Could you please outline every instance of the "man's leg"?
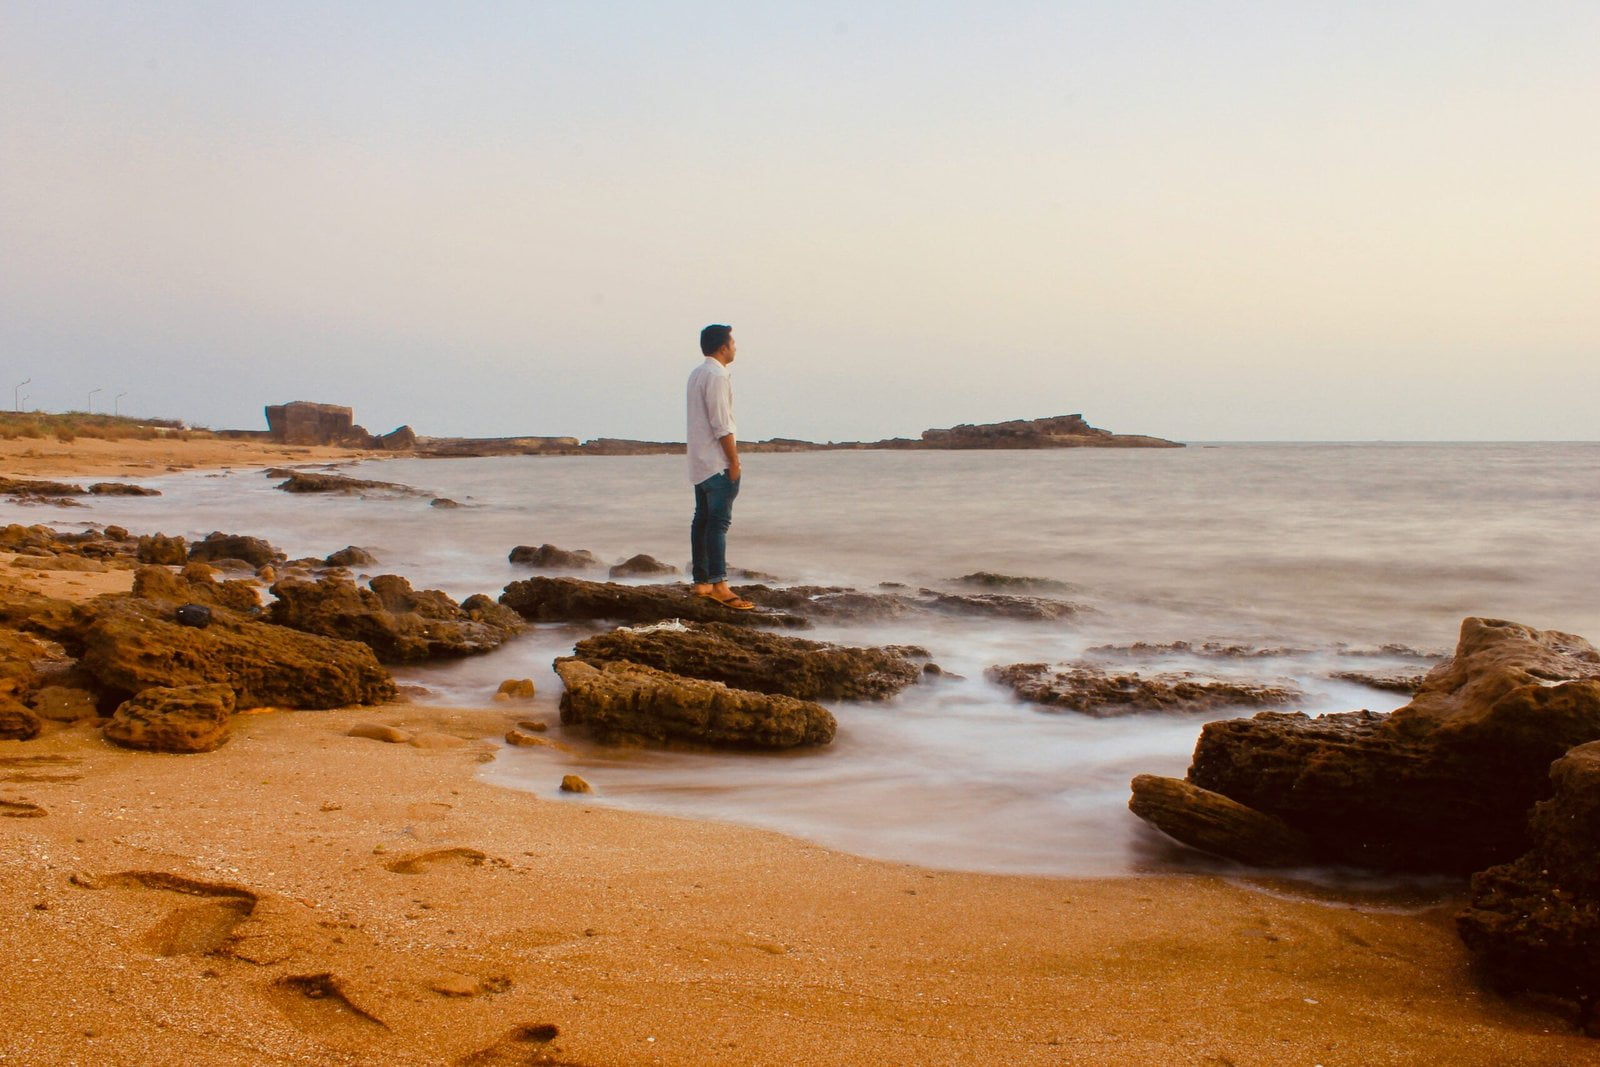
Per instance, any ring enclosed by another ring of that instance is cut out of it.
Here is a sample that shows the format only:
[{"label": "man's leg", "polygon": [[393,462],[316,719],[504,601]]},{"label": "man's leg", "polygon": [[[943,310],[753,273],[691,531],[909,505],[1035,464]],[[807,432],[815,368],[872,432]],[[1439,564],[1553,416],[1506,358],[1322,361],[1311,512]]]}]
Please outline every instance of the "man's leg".
[{"label": "man's leg", "polygon": [[698,593],[708,592],[712,586],[707,557],[706,531],[709,523],[709,507],[707,497],[706,482],[694,485],[695,508],[691,526],[691,569],[694,591]]},{"label": "man's leg", "polygon": [[742,609],[754,607],[750,602],[739,597],[727,583],[726,546],[726,535],[731,523],[733,503],[739,492],[739,483],[730,480],[724,472],[701,484],[706,485],[707,518],[705,536],[706,570],[711,586],[710,595],[724,604]]}]

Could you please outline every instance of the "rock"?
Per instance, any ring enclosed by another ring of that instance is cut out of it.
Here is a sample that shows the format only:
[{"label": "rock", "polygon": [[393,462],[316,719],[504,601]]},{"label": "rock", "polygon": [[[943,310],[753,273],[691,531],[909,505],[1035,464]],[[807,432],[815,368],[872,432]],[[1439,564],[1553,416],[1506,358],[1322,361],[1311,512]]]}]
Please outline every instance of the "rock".
[{"label": "rock", "polygon": [[136,558],[140,563],[163,565],[182,565],[188,558],[188,546],[184,538],[180,536],[171,537],[159,533],[152,535],[141,535],[137,540]]},{"label": "rock", "polygon": [[628,661],[673,674],[722,683],[734,688],[769,694],[782,694],[805,700],[885,699],[919,680],[922,668],[897,650],[838,646],[719,623],[670,624],[612,631],[577,642],[573,657],[596,666],[610,662]]},{"label": "rock", "polygon": [[1046,598],[1005,594],[950,594],[932,593],[932,607],[945,613],[1043,621],[1053,620],[1075,615],[1082,609],[1068,602]]},{"label": "rock", "polygon": [[416,447],[417,436],[414,430],[408,425],[403,425],[385,434],[375,437],[372,443],[373,447],[385,451],[408,451]]},{"label": "rock", "polygon": [[179,575],[161,566],[142,566],[135,571],[132,594],[136,598],[178,605],[193,604],[225,607],[246,615],[259,611],[260,603],[256,587],[249,581],[236,579],[217,582],[214,570],[202,564],[189,564]]},{"label": "rock", "polygon": [[222,608],[214,609],[212,625],[202,630],[168,622],[169,608],[155,602],[129,598],[103,598],[83,606],[77,633],[83,648],[82,665],[101,687],[114,694],[133,695],[149,688],[225,684],[233,688],[239,707],[327,708],[384,702],[396,695],[393,681],[366,646],[251,620]]},{"label": "rock", "polygon": [[441,509],[453,509],[461,507],[459,503],[451,499],[439,497],[430,500],[430,507]]},{"label": "rock", "polygon": [[1134,777],[1129,810],[1175,839],[1206,852],[1254,866],[1267,867],[1305,866],[1312,861],[1313,852],[1309,838],[1280,820],[1182,780],[1151,775]]},{"label": "rock", "polygon": [[1253,718],[1211,722],[1203,728],[1187,778],[1189,782],[1281,819],[1310,837],[1318,860],[1380,869],[1463,874],[1511,861],[1529,849],[1528,811],[1551,793],[1548,766],[1571,747],[1600,738],[1600,654],[1580,637],[1496,620],[1465,619],[1455,657],[1431,670],[1413,702],[1386,716],[1365,711],[1319,716],[1267,712]]},{"label": "rock", "polygon": [[359,479],[337,474],[290,471],[286,480],[274,487],[285,492],[301,494],[324,493],[409,496],[421,495],[419,491],[403,484],[380,481]]},{"label": "rock", "polygon": [[546,747],[569,753],[573,751],[571,747],[560,742],[518,729],[514,728],[505,733],[505,740],[508,744],[525,747]]},{"label": "rock", "polygon": [[517,729],[525,731],[538,732],[545,732],[548,728],[548,724],[540,720],[520,720],[515,724]]},{"label": "rock", "polygon": [[524,545],[513,548],[508,557],[510,562],[529,565],[541,569],[576,570],[587,569],[600,566],[600,561],[593,553],[586,550],[564,550],[550,544],[544,544],[536,548]]},{"label": "rock", "polygon": [[376,740],[381,742],[399,744],[408,743],[412,738],[411,734],[399,728],[381,724],[363,723],[350,727],[345,736]]},{"label": "rock", "polygon": [[[0,696],[20,699],[39,685],[40,677],[36,664],[48,651],[30,636],[10,629],[0,629]],[[26,605],[18,605],[25,611]]]},{"label": "rock", "polygon": [[0,494],[39,499],[84,495],[86,491],[81,485],[41,480],[18,479],[0,476]]},{"label": "rock", "polygon": [[408,743],[414,748],[436,750],[461,748],[466,746],[470,743],[465,739],[454,735],[440,732],[425,731],[416,734],[410,738]]},{"label": "rock", "polygon": [[589,783],[580,776],[571,774],[563,776],[560,785],[561,792],[580,793],[589,793],[593,791]]},{"label": "rock", "polygon": [[71,723],[98,717],[99,713],[94,694],[84,689],[70,686],[48,685],[40,688],[30,699],[31,708],[42,718],[50,721]]},{"label": "rock", "polygon": [[278,442],[300,445],[325,445],[342,443],[352,437],[354,428],[352,408],[346,406],[298,401],[278,405],[268,405],[265,410],[270,435]]},{"label": "rock", "polygon": [[1530,991],[1568,999],[1577,1005],[1580,1022],[1591,1036],[1600,1036],[1600,852],[1595,846],[1600,839],[1600,741],[1576,747],[1550,767],[1553,795],[1535,807],[1530,823],[1532,849],[1514,862],[1485,870],[1473,878],[1471,903],[1457,918],[1458,931],[1483,972],[1502,993]]},{"label": "rock", "polygon": [[270,589],[277,598],[267,613],[272,622],[301,631],[361,642],[371,648],[382,663],[418,662],[437,657],[479,654],[493,650],[526,627],[519,615],[481,596],[460,605],[439,590],[413,590],[405,579],[391,574],[374,577],[365,589],[339,575],[327,575],[315,581],[289,577],[278,580]]},{"label": "rock", "polygon": [[1412,695],[1419,691],[1426,675],[1400,672],[1340,671],[1329,674],[1332,679],[1346,681],[1380,690]]},{"label": "rock", "polygon": [[738,587],[737,592],[762,608],[794,613],[801,616],[834,619],[867,620],[884,620],[898,618],[923,610],[924,605],[902,594],[867,593],[842,587],[797,586],[774,588],[763,585]]},{"label": "rock", "polygon": [[837,727],[832,714],[818,704],[789,697],[728,688],[720,683],[688,679],[632,663],[609,663],[599,668],[575,659],[560,659],[554,665],[566,688],[560,703],[563,724],[586,726],[603,741],[684,741],[705,745],[747,748],[781,748],[829,743]]},{"label": "rock", "polygon": [[1089,663],[1056,665],[1033,663],[994,667],[985,672],[988,679],[1011,688],[1018,697],[1054,709],[1067,709],[1100,718],[1149,711],[1188,713],[1210,713],[1222,708],[1280,706],[1299,699],[1304,695],[1289,682],[1275,684],[1201,676],[1186,671],[1142,675],[1134,672],[1112,673]]},{"label": "rock", "polygon": [[610,568],[608,577],[615,578],[624,577],[669,576],[681,573],[681,568],[664,563],[653,557],[645,554],[637,554]]},{"label": "rock", "polygon": [[0,696],[0,740],[29,740],[39,735],[44,721],[34,712],[10,696]]},{"label": "rock", "polygon": [[145,689],[118,707],[103,729],[106,738],[125,747],[145,750],[178,753],[194,753],[214,750],[227,740],[230,720],[235,710],[235,693],[227,683],[175,687],[154,687]]},{"label": "rock", "polygon": [[349,546],[328,555],[324,561],[329,567],[347,567],[351,568],[372,566],[377,563],[377,559],[369,550],[356,546]]},{"label": "rock", "polygon": [[778,611],[733,611],[709,599],[695,596],[682,586],[648,585],[638,586],[588,581],[576,578],[539,576],[509,584],[498,601],[533,622],[608,620],[629,623],[652,623],[672,619],[760,626],[805,627],[810,624],[800,616]]},{"label": "rock", "polygon": [[988,589],[1018,589],[1045,592],[1071,592],[1072,588],[1068,583],[1047,579],[1014,576],[984,571],[979,571],[952,580],[954,583]]},{"label": "rock", "polygon": [[18,556],[11,561],[11,566],[21,569],[93,573],[104,572],[109,569],[105,563],[77,555],[64,554],[55,556]]},{"label": "rock", "polygon": [[1182,443],[1137,435],[1120,435],[1088,425],[1080,413],[1029,420],[1016,420],[982,425],[964,424],[946,429],[928,429],[921,434],[920,447],[934,449],[1027,449],[1077,447],[1183,447]]},{"label": "rock", "polygon": [[535,695],[535,686],[533,680],[528,678],[521,679],[507,679],[500,684],[495,695],[496,699],[515,700],[525,700],[532,699]]},{"label": "rock", "polygon": [[137,496],[141,497],[160,496],[161,491],[127,483],[108,482],[92,483],[88,488],[88,493],[95,495],[124,496]]},{"label": "rock", "polygon": [[282,561],[287,557],[263,539],[244,535],[231,535],[214,531],[203,540],[191,545],[188,558],[195,561],[208,562],[219,560],[239,560],[255,568]]}]

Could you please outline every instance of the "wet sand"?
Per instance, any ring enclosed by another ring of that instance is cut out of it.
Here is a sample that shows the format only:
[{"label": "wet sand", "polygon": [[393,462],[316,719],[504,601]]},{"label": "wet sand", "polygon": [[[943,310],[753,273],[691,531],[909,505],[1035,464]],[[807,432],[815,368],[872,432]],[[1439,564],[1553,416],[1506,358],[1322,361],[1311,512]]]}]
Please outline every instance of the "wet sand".
[{"label": "wet sand", "polygon": [[[1600,1045],[1575,1035],[1566,1020],[1479,990],[1450,923],[1454,900],[1406,909],[1200,875],[1091,881],[953,873],[862,859],[761,830],[608,810],[586,796],[538,797],[483,784],[475,774],[522,711],[502,703],[475,710],[410,706],[240,715],[233,739],[214,753],[178,756],[121,751],[85,724],[0,746],[0,959],[7,961],[0,1007],[0,1060],[32,1064],[712,1064],[1568,1064],[1600,1061]],[[116,589],[127,573],[83,574],[15,568],[0,559],[4,579],[76,597]],[[347,735],[357,723],[392,725],[412,740],[395,744]],[[23,471],[0,461],[5,474],[88,474],[99,470]],[[238,457],[213,466],[283,461]],[[552,756],[552,787],[566,769]]]}]

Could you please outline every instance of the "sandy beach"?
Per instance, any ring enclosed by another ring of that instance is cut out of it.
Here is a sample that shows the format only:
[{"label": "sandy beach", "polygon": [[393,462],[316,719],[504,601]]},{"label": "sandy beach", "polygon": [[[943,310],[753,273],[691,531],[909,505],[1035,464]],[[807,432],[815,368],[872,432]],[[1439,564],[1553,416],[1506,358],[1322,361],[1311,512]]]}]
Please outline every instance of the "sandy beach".
[{"label": "sandy beach", "polygon": [[[519,714],[514,704],[476,708],[404,706],[240,715],[233,739],[211,754],[155,755],[116,748],[91,724],[56,726],[35,741],[0,741],[0,944],[7,974],[0,1004],[0,1061],[33,1064],[1209,1064],[1568,1064],[1600,1061],[1600,1047],[1533,1003],[1506,1002],[1476,985],[1451,922],[1458,900],[1344,898],[1301,886],[1172,875],[1090,881],[955,873],[863,859],[762,830],[609,810],[583,795],[550,799],[489,786],[475,776]],[[0,472],[21,477],[137,477],[140,471],[321,461],[350,454],[255,442],[0,441]],[[0,556],[2,581],[72,598],[126,589],[131,571],[80,573],[17,568]],[[349,735],[362,723],[394,727],[396,743]]]}]

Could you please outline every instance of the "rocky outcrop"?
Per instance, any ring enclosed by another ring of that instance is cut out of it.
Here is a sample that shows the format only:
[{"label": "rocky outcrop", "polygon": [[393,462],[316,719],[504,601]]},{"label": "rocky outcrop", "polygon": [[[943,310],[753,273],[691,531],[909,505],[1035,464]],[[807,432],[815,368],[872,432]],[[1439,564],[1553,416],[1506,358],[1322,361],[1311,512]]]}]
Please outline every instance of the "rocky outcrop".
[{"label": "rocky outcrop", "polygon": [[428,495],[412,487],[398,483],[361,479],[335,474],[300,471],[288,471],[286,479],[274,487],[285,492],[300,494],[337,494],[371,496],[409,496]]},{"label": "rocky outcrop", "polygon": [[1224,708],[1279,707],[1304,697],[1289,681],[1270,683],[1199,675],[1189,672],[1166,672],[1142,675],[1135,672],[1112,673],[1090,663],[1055,665],[1032,663],[991,668],[986,674],[991,680],[1010,688],[1018,697],[1051,709],[1069,710],[1097,717],[1109,717],[1150,711],[1176,713],[1210,713]]},{"label": "rocky outcrop", "polygon": [[393,680],[365,645],[301,632],[286,627],[253,621],[222,608],[213,609],[211,625],[201,629],[171,622],[171,605],[129,598],[110,598],[91,602],[81,608],[74,640],[82,646],[81,664],[101,690],[126,698],[150,689],[225,684],[231,688],[240,707],[328,708],[388,701],[396,696]]},{"label": "rocky outcrop", "polygon": [[1073,616],[1081,610],[1077,605],[1055,599],[1011,594],[986,593],[982,594],[946,594],[924,590],[924,595],[930,598],[930,606],[935,610],[946,614],[969,615],[1035,621],[1049,621]]},{"label": "rocky outcrop", "polygon": [[226,534],[217,531],[190,546],[188,559],[199,562],[240,561],[254,568],[284,561],[287,556],[263,539],[251,536]]},{"label": "rocky outcrop", "polygon": [[1151,775],[1134,777],[1129,810],[1170,836],[1215,855],[1258,867],[1294,867],[1309,864],[1314,853],[1309,838],[1283,821],[1182,780]]},{"label": "rocky outcrop", "polygon": [[264,409],[270,433],[273,439],[284,443],[302,445],[325,445],[339,443],[351,437],[354,426],[352,407],[338,405],[296,401],[280,405],[269,405]]},{"label": "rocky outcrop", "polygon": [[159,533],[151,535],[141,535],[136,541],[136,560],[141,563],[163,565],[181,565],[188,560],[188,544],[182,536],[169,536]]},{"label": "rocky outcrop", "polygon": [[1078,447],[1183,447],[1180,443],[1136,435],[1119,435],[1089,425],[1080,413],[1029,420],[1017,420],[988,424],[963,424],[949,429],[928,429],[921,436],[922,447],[938,449],[1028,449]]},{"label": "rocky outcrop", "polygon": [[682,569],[665,563],[647,554],[637,554],[610,568],[608,576],[612,578],[627,577],[657,577],[677,575]]},{"label": "rocky outcrop", "polygon": [[1529,849],[1528,811],[1551,793],[1548,766],[1573,746],[1600,738],[1600,654],[1580,637],[1501,621],[1471,618],[1464,621],[1454,658],[1434,668],[1411,703],[1388,715],[1363,711],[1319,716],[1266,712],[1249,719],[1213,722],[1204,727],[1186,780],[1287,823],[1308,836],[1317,860],[1379,869],[1467,873],[1511,861]]},{"label": "rocky outcrop", "polygon": [[811,700],[876,700],[890,697],[918,680],[923,670],[901,650],[838,646],[720,623],[671,624],[631,629],[625,628],[579,641],[573,657],[596,666],[616,662],[632,662],[677,675],[723,683],[734,688]]},{"label": "rocky outcrop", "polygon": [[143,566],[135,571],[132,593],[135,598],[174,604],[196,603],[224,607],[246,614],[258,612],[260,605],[256,584],[245,580],[219,580],[215,571],[206,564],[190,563],[179,573],[157,566]]},{"label": "rocky outcrop", "polygon": [[600,567],[600,560],[589,550],[565,550],[551,544],[544,544],[536,547],[524,545],[514,547],[510,552],[508,558],[510,562],[547,570],[581,570]]},{"label": "rocky outcrop", "polygon": [[369,551],[358,546],[349,546],[329,554],[323,561],[327,566],[352,568],[370,566],[374,565],[377,561],[376,557]]},{"label": "rocky outcrop", "polygon": [[119,706],[103,729],[105,738],[125,747],[172,753],[194,753],[214,750],[228,739],[230,721],[235,710],[235,696],[232,688],[224,683],[173,688],[157,687],[146,689]]},{"label": "rocky outcrop", "polygon": [[956,584],[991,590],[1001,589],[1014,591],[1019,590],[1034,592],[1072,592],[1072,587],[1067,583],[1055,580],[1002,574],[993,572],[978,571],[950,580]]},{"label": "rocky outcrop", "polygon": [[916,613],[923,608],[912,597],[896,593],[868,593],[843,587],[795,586],[775,588],[759,584],[737,587],[737,592],[762,608],[807,617],[830,619],[881,620],[898,618]]},{"label": "rocky outcrop", "polygon": [[605,743],[680,742],[718,747],[778,749],[831,742],[837,725],[832,715],[821,705],[788,697],[728,688],[720,683],[683,678],[632,663],[609,663],[599,668],[575,659],[562,659],[554,664],[566,690],[560,702],[562,724],[586,727]]},{"label": "rocky outcrop", "polygon": [[30,740],[39,734],[43,725],[42,719],[35,712],[9,696],[0,696],[0,740]]},{"label": "rocky outcrop", "polygon": [[272,622],[301,631],[359,642],[369,647],[383,663],[410,663],[440,657],[479,654],[493,650],[526,627],[518,614],[480,595],[460,604],[439,590],[414,590],[404,578],[394,575],[376,576],[365,589],[343,576],[330,575],[314,581],[285,577],[270,588],[277,599],[267,613]]},{"label": "rocky outcrop", "polygon": [[1529,991],[1570,999],[1578,1006],[1580,1021],[1591,1035],[1600,1037],[1600,848],[1600,741],[1576,747],[1550,767],[1553,795],[1535,807],[1530,823],[1531,850],[1514,862],[1485,870],[1473,878],[1471,903],[1458,917],[1458,930],[1484,973],[1502,993]]},{"label": "rocky outcrop", "polygon": [[704,597],[698,597],[682,586],[628,585],[595,582],[569,577],[548,577],[540,576],[508,584],[498,601],[533,622],[552,622],[606,620],[625,623],[644,624],[676,619],[697,622],[725,622],[730,624],[778,627],[804,627],[810,624],[799,616],[781,611],[734,611]]}]

